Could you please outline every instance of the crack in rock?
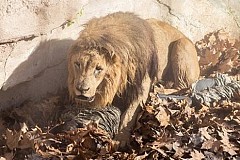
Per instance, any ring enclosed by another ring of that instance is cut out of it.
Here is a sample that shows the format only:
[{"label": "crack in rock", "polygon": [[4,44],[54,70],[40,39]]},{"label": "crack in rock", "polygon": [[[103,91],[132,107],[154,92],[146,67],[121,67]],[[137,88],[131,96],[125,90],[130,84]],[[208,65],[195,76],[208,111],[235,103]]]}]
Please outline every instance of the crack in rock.
[{"label": "crack in rock", "polygon": [[33,34],[25,36],[23,36],[11,39],[3,40],[0,41],[0,45],[8,44],[20,42],[18,41],[30,41],[37,37],[44,35],[40,33],[41,34]]},{"label": "crack in rock", "polygon": [[236,16],[231,13],[230,12],[231,16],[232,14],[233,20],[236,24],[238,28],[240,28],[240,24],[239,24],[237,19]]},{"label": "crack in rock", "polygon": [[162,2],[160,1],[162,0],[157,0],[158,3],[166,7],[167,7],[169,14],[175,17],[179,20],[181,19],[176,15],[173,13],[172,12],[172,8],[168,5]]},{"label": "crack in rock", "polygon": [[6,67],[8,60],[12,53],[12,50],[7,56],[7,58],[5,60],[3,69],[4,73],[4,80],[2,84],[1,89],[1,91],[6,82],[6,78],[7,74],[6,71]]},{"label": "crack in rock", "polygon": [[[50,34],[55,30],[61,28],[63,30],[68,26],[72,24],[77,19],[82,16],[84,8],[84,7],[83,5],[79,12],[74,16],[76,17],[71,20],[69,19],[66,20],[61,24],[56,27],[54,27],[48,32],[44,33],[32,34],[28,35],[15,38],[10,39],[6,39],[0,40],[0,45],[15,43],[19,42],[20,41],[30,41],[34,39],[35,38],[46,35]],[[170,10],[171,12],[171,7]]]},{"label": "crack in rock", "polygon": [[172,8],[168,5],[162,2],[160,1],[162,0],[157,0],[158,3],[164,6],[168,9],[168,13],[173,16],[177,18],[179,21],[182,20],[183,20],[186,26],[188,26],[188,24],[196,28],[201,28],[190,21],[184,18],[181,18],[172,12]]},{"label": "crack in rock", "polygon": [[66,20],[64,23],[52,29],[47,33],[43,33],[33,34],[28,35],[15,38],[10,39],[0,40],[0,45],[15,43],[19,42],[20,41],[30,41],[38,37],[45,36],[52,33],[53,31],[57,29],[62,28],[62,30],[64,29],[63,26],[63,24],[66,24],[67,22]]},{"label": "crack in rock", "polygon": [[231,17],[232,15],[233,20],[236,24],[239,29],[240,27],[240,25],[238,20],[238,16],[234,14],[234,12],[229,4],[229,2],[227,7],[228,11],[228,13],[229,13]]}]

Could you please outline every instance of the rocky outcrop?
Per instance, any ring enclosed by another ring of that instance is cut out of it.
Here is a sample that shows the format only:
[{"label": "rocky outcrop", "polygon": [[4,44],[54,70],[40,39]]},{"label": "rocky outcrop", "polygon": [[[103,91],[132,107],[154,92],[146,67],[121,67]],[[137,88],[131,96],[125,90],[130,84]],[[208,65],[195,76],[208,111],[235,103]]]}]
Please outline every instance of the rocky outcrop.
[{"label": "rocky outcrop", "polygon": [[232,36],[236,36],[236,38],[239,38],[240,26],[240,2],[233,0],[226,1],[222,0],[217,1],[211,0],[198,1],[196,0],[189,0],[177,1],[169,0],[171,1],[165,0],[157,0],[163,14],[161,18],[170,23],[186,34],[188,37],[194,41],[201,39],[205,34],[211,32],[215,30],[224,29],[227,31],[232,33]]},{"label": "rocky outcrop", "polygon": [[136,1],[120,0],[43,0],[36,1],[25,0],[9,0],[0,2],[0,89],[0,109],[14,105],[18,105],[26,100],[38,100],[51,94],[57,94],[66,88],[67,69],[66,64],[67,52],[68,48],[78,36],[83,24],[93,17],[97,17],[118,11],[129,11],[134,12],[144,18],[158,18],[171,24],[186,34],[191,40],[195,41],[200,39],[207,33],[223,28],[231,33],[238,38],[240,34],[240,2],[233,0],[226,1],[222,0],[217,1],[211,0],[200,1],[194,0],[184,0],[180,1],[166,0],[140,0]]}]

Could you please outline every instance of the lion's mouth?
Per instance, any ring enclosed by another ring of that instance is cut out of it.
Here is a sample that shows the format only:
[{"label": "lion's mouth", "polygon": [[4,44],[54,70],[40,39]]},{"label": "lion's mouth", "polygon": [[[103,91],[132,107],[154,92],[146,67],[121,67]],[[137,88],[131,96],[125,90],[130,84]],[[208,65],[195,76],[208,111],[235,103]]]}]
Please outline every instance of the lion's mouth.
[{"label": "lion's mouth", "polygon": [[95,98],[95,96],[89,97],[87,97],[83,95],[80,95],[76,96],[76,98],[82,101],[93,102]]}]

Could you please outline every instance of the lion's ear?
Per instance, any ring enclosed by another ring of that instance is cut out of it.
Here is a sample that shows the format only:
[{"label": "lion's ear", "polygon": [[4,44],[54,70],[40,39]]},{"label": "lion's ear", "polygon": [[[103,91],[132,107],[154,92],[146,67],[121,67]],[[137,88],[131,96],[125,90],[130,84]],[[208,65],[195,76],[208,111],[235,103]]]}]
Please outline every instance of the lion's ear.
[{"label": "lion's ear", "polygon": [[114,57],[114,52],[111,50],[109,50],[103,47],[101,47],[100,52],[111,59],[112,59],[113,55]]},{"label": "lion's ear", "polygon": [[115,55],[114,51],[110,51],[109,54],[111,58]]}]

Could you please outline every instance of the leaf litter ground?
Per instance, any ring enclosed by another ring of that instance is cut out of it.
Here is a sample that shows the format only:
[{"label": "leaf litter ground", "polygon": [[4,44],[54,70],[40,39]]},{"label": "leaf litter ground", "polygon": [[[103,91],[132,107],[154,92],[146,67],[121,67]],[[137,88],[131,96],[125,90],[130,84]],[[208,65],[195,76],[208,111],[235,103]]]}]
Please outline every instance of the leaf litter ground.
[{"label": "leaf litter ground", "polygon": [[[192,103],[190,98],[191,89],[176,91],[174,94],[183,96],[180,98],[172,96],[159,99],[159,95],[174,91],[165,88],[160,83],[155,85],[151,92],[147,103],[142,106],[142,111],[138,117],[138,121],[134,129],[133,129],[128,151],[116,151],[116,141],[111,139],[111,135],[102,129],[95,123],[89,122],[84,128],[77,128],[64,132],[55,134],[51,133],[51,128],[55,125],[52,120],[59,116],[56,110],[61,110],[62,99],[58,97],[49,98],[40,103],[34,103],[30,102],[11,111],[6,111],[2,113],[2,119],[0,122],[0,133],[4,135],[0,139],[0,160],[11,159],[107,159],[111,160],[116,159],[136,160],[147,159],[192,159],[196,160],[205,159],[240,159],[240,100],[237,98],[217,101],[209,105]],[[240,81],[240,44],[239,40],[231,39],[222,29],[204,36],[204,38],[196,43],[196,48],[198,52],[202,77],[213,77],[218,73],[226,73],[236,81]],[[240,90],[235,91],[236,97],[240,97]]]}]

